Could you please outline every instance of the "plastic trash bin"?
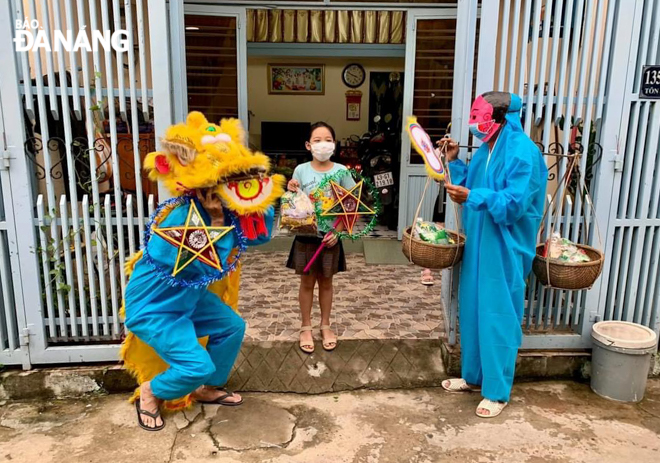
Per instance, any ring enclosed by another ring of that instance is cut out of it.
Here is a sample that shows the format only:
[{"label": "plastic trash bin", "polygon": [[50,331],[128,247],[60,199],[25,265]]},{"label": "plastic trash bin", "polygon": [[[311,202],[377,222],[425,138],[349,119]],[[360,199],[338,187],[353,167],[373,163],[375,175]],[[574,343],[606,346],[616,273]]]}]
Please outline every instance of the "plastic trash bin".
[{"label": "plastic trash bin", "polygon": [[605,398],[623,402],[638,402],[643,399],[650,367],[651,355],[657,348],[657,340],[656,333],[647,327],[633,323],[618,321],[606,321],[597,323],[593,326],[592,333],[593,345],[591,375],[591,388],[597,394]]}]

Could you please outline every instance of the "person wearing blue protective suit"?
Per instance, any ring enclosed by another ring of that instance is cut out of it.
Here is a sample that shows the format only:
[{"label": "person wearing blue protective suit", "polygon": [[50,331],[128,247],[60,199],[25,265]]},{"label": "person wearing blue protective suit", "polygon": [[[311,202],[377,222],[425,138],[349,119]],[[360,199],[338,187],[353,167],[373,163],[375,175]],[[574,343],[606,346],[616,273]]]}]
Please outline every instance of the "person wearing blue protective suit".
[{"label": "person wearing blue protective suit", "polygon": [[[236,219],[223,206],[218,196],[209,190],[204,194],[198,193],[197,198],[186,197],[173,208],[155,231],[165,230],[151,235],[144,252],[144,257],[135,264],[125,295],[126,318],[125,323],[128,330],[153,349],[170,368],[140,385],[140,398],[136,401],[140,426],[150,431],[162,429],[164,423],[158,411],[158,403],[181,398],[191,393],[194,400],[203,403],[215,403],[223,405],[240,405],[243,399],[237,394],[218,389],[224,386],[240,349],[245,331],[245,321],[216,294],[200,284],[186,286],[162,283],[177,266],[183,267],[177,275],[177,279],[200,282],[212,279],[217,270],[198,259],[193,259],[191,253],[179,255],[179,248],[163,237],[163,233],[170,233],[192,221],[199,226],[194,214],[201,214],[202,226],[210,226],[209,231],[218,230],[225,235],[211,244],[203,235],[193,231],[188,241],[193,246],[197,243],[213,246],[223,269],[231,268],[231,252],[240,246]],[[243,240],[242,245],[257,245],[267,242],[271,237],[274,212],[271,206],[263,215],[267,233],[249,241]],[[207,336],[206,349],[197,340]]]},{"label": "person wearing blue protective suit", "polygon": [[471,107],[469,128],[472,134],[484,142],[476,152],[469,166],[458,158],[458,145],[448,137],[438,142],[445,147],[452,184],[446,186],[450,199],[463,206],[463,220],[466,236],[459,291],[462,378],[444,381],[442,387],[451,392],[481,391],[483,398],[477,409],[477,416],[488,418],[499,415],[509,401],[518,350],[521,344],[525,286],[535,253],[538,229],[542,219],[547,180],[547,168],[539,149],[523,131],[520,120],[521,100],[517,95],[500,92],[489,92],[478,97]]}]

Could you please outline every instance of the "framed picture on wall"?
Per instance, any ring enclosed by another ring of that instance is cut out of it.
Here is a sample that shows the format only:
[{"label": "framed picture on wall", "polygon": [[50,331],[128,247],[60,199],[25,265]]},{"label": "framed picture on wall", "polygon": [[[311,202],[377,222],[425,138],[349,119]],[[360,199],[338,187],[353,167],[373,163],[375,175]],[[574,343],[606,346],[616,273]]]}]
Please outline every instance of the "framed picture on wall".
[{"label": "framed picture on wall", "polygon": [[282,65],[270,64],[268,67],[268,76],[267,80],[269,87],[269,94],[300,95],[325,95],[325,65]]}]

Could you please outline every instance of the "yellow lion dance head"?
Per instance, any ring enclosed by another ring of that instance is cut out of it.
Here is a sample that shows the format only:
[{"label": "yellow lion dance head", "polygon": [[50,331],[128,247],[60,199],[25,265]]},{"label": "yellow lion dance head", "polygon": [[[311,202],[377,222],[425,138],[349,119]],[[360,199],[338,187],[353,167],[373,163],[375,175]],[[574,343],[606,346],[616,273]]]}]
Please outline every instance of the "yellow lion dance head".
[{"label": "yellow lion dance head", "polygon": [[145,168],[152,180],[162,182],[173,196],[179,196],[198,189],[215,188],[227,208],[239,215],[262,213],[283,194],[284,177],[280,175],[268,175],[270,168],[270,159],[262,153],[250,151],[244,144],[245,133],[240,121],[236,119],[223,119],[219,125],[210,123],[201,112],[191,112],[185,122],[170,127],[161,141],[161,151],[150,153],[145,160]]}]

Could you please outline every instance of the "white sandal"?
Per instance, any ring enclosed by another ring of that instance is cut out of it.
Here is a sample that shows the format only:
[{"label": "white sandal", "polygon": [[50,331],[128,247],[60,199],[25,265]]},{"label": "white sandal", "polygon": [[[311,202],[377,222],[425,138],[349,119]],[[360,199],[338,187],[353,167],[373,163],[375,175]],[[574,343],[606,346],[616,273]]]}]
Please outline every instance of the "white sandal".
[{"label": "white sandal", "polygon": [[[337,347],[337,337],[333,333],[333,337],[330,337],[329,340],[323,339],[323,345],[322,343],[324,350],[325,350],[329,352],[333,350]],[[332,329],[330,325],[321,325],[320,328],[321,332],[324,331],[325,330],[332,331]]]},{"label": "white sandal", "polygon": [[[483,399],[480,403],[476,411],[476,415],[482,418],[493,418],[498,416],[508,404],[507,402],[492,401],[488,399]],[[487,410],[489,412],[488,414],[478,411],[481,409]]]},{"label": "white sandal", "polygon": [[[299,347],[304,353],[311,354],[315,351],[313,337],[311,341],[304,341],[301,339],[299,339]],[[313,331],[313,326],[302,326],[300,329],[300,335],[304,332],[309,332]]]},{"label": "white sandal", "polygon": [[461,379],[450,379],[442,381],[441,385],[443,388],[445,390],[452,393],[473,392],[480,392],[481,388],[475,388],[469,385],[464,379],[460,378]]}]

